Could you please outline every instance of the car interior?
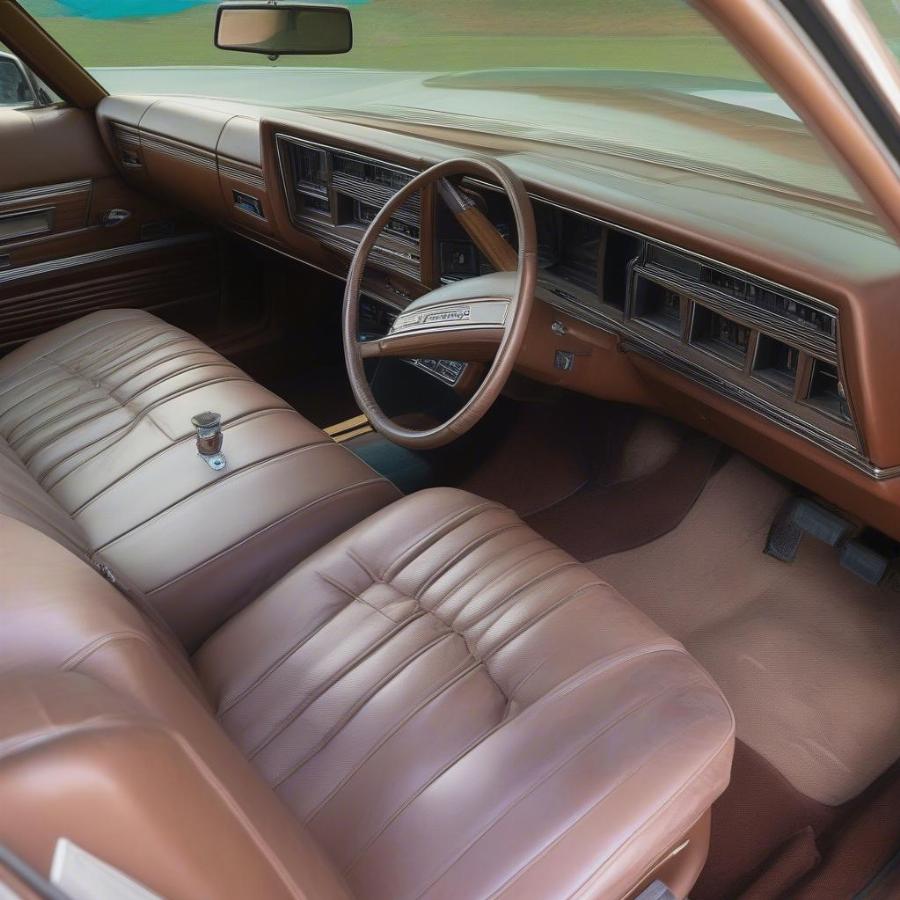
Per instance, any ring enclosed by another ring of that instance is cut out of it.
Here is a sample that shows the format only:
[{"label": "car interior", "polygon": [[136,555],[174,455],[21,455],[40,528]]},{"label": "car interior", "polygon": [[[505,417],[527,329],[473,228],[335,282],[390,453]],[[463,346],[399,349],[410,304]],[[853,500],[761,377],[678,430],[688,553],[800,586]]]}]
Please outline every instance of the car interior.
[{"label": "car interior", "polygon": [[[18,2],[0,0],[0,63],[14,84],[0,113],[0,898],[338,898],[885,898],[900,895],[900,422],[897,399],[900,179],[875,108],[879,85],[848,74],[854,48],[809,26],[808,11],[828,3],[697,3],[815,128],[754,133],[795,160],[837,158],[862,202],[536,138],[528,129],[489,136],[465,123],[189,96],[107,92]],[[218,10],[215,46],[262,53],[345,53],[352,8],[230,3]],[[736,133],[745,123],[710,113],[692,126]],[[646,116],[694,115],[648,95]]]}]

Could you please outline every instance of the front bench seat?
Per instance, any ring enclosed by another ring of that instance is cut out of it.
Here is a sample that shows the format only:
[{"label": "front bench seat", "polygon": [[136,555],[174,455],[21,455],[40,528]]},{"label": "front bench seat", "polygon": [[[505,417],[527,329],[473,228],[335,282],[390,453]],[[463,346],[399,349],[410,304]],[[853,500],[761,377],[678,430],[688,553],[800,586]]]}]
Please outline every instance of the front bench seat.
[{"label": "front bench seat", "polygon": [[[310,552],[400,495],[395,487],[227,360],[190,335],[141,310],[112,310],[95,313],[46,333],[0,359],[0,511],[38,527],[106,572],[125,592],[145,598],[157,609],[187,646],[193,646]],[[226,471],[214,472],[197,454],[191,417],[208,409],[222,414]]]},{"label": "front bench seat", "polygon": [[[287,830],[275,812],[248,814],[297,895],[401,900],[405,898],[556,897],[623,898],[659,874],[679,897],[689,891],[705,859],[709,808],[728,783],[734,735],[731,711],[715,684],[684,649],[585,567],[543,539],[505,508],[457,490],[439,489],[416,493],[385,508],[311,556],[216,632],[188,663],[173,642],[156,637],[124,601],[62,549],[14,522],[0,525],[0,674],[60,667],[102,681],[184,735],[228,787],[238,810],[261,809],[262,784],[292,813],[296,826]],[[57,829],[81,827],[88,849],[171,900],[188,895],[178,873],[190,870],[192,885],[203,868],[188,840],[179,862],[149,857],[131,826],[118,841],[57,813],[67,802],[58,790],[49,798]],[[45,865],[56,837],[42,823],[47,809],[25,792],[4,793],[5,778],[40,780],[40,759],[6,766],[0,746],[0,808],[15,810],[0,821],[0,838],[35,864]],[[221,742],[224,731],[258,773],[254,787]],[[240,896],[211,869],[209,896]],[[309,845],[323,849],[334,880],[331,886]]]}]

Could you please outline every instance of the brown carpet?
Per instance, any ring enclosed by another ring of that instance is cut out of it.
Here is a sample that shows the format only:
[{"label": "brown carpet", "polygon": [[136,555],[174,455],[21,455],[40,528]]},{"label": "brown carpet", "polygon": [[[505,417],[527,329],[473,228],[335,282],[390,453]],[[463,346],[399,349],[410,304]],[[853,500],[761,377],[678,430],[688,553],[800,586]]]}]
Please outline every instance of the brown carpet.
[{"label": "brown carpet", "polygon": [[[896,764],[861,796],[845,806],[836,824],[817,840],[823,856],[822,864],[790,893],[793,900],[820,900],[825,897],[850,898],[862,893],[877,874],[900,854],[900,764]],[[890,885],[883,884],[879,896],[900,898],[900,890],[890,894]],[[893,887],[900,889],[900,882],[893,880]]]},{"label": "brown carpet", "polygon": [[[691,894],[692,900],[784,900],[849,900],[862,892],[900,851],[900,763],[896,764],[860,796],[837,808],[814,802],[794,789],[775,768],[739,740],[736,747],[730,786],[713,807],[709,860]],[[878,894],[879,900],[895,895],[884,894]]]},{"label": "brown carpet", "polygon": [[592,476],[596,430],[591,423],[584,422],[579,415],[580,404],[570,403],[517,404],[499,440],[491,446],[489,452],[475,460],[469,471],[456,485],[461,488],[504,504],[524,517],[559,502],[581,489]]},{"label": "brown carpet", "polygon": [[[808,838],[824,832],[840,818],[840,809],[819,804],[800,793],[769,763],[739,740],[736,745],[731,784],[713,808],[711,837],[708,861],[691,895],[693,900],[718,900],[740,896],[760,876],[766,877],[770,869],[777,869],[777,879],[770,877],[750,895],[761,900],[773,900],[808,873],[817,860],[808,860],[809,866],[800,866],[792,871],[786,865],[782,848],[789,844],[797,844],[797,836],[805,832]],[[801,839],[799,850],[788,862],[795,863],[809,848],[808,840]]]},{"label": "brown carpet", "polygon": [[811,826],[806,826],[798,832],[781,847],[762,873],[749,888],[741,892],[738,900],[769,900],[782,896],[796,886],[798,882],[822,862],[816,843],[815,832]]},{"label": "brown carpet", "polygon": [[563,547],[582,562],[648,544],[675,528],[693,506],[711,474],[722,447],[716,441],[699,435],[690,437],[681,442],[667,461],[657,469],[630,480],[586,487],[564,501],[527,518],[528,524],[549,540]]},{"label": "brown carpet", "polygon": [[501,438],[456,485],[504,504],[520,513],[534,529],[584,562],[652,541],[676,526],[696,501],[720,456],[721,445],[666,419],[618,404],[607,404],[571,395],[558,402],[520,404]]},{"label": "brown carpet", "polygon": [[715,676],[737,712],[738,738],[731,786],[714,807],[709,861],[691,896],[696,900],[775,900],[787,897],[851,900],[887,865],[900,846],[900,763],[887,770],[900,751],[900,595],[869,587],[839,567],[833,551],[807,538],[796,563],[787,566],[761,552],[772,520],[790,488],[739,455],[723,463],[715,445],[662,419],[612,405],[600,410],[548,410],[525,418],[463,485],[518,509],[533,526],[583,560],[688,647]]},{"label": "brown carpet", "polygon": [[762,554],[768,527],[788,492],[778,479],[737,455],[715,474],[683,522],[658,541],[590,563],[592,568],[685,645],[716,679],[735,711],[738,737],[775,766],[799,792],[821,803],[836,807],[856,796],[900,757],[900,597],[888,589],[871,587],[839,566],[834,550],[814,540],[804,539],[797,562],[788,565]]}]

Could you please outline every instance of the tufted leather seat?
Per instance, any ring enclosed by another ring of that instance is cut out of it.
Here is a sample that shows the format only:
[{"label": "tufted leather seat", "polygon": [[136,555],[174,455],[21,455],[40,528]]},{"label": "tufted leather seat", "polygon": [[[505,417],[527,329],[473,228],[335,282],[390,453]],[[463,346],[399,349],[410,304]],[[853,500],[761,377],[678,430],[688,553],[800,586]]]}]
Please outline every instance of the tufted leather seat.
[{"label": "tufted leather seat", "polygon": [[710,806],[709,786],[727,783],[731,751],[730,715],[720,693],[680,645],[567,554],[538,536],[508,509],[456,490],[425,491],[392,505],[318,552],[221,629],[195,655],[194,665],[223,727],[284,801],[307,824],[360,895],[378,897],[531,895],[536,896],[622,896],[632,887],[636,872],[688,831]]},{"label": "tufted leather seat", "polygon": [[[683,648],[588,570],[495,503],[449,488],[398,499],[395,489],[225,360],[189,336],[144,313],[121,311],[94,315],[45,335],[0,362],[0,842],[44,874],[62,835],[166,898],[314,898],[627,897],[659,876],[680,896],[689,891],[706,857],[710,806],[728,782],[733,742],[733,717],[718,688]],[[210,406],[225,415],[228,471],[217,474],[196,457],[189,417]],[[115,572],[115,588],[96,569]]]},{"label": "tufted leather seat", "polygon": [[[400,494],[391,484],[227,360],[190,335],[141,310],[113,310],[92,314],[39,337],[0,360],[0,511],[36,526],[113,576],[128,592],[147,598],[188,645],[195,644],[307,554]],[[210,409],[222,414],[227,470],[215,473],[197,457],[191,416]]]},{"label": "tufted leather seat", "polygon": [[[27,740],[0,742],[0,838],[39,868],[47,866],[55,836],[64,833],[166,897],[246,897],[248,872],[268,886],[266,896],[406,898],[417,897],[626,897],[661,871],[677,895],[687,893],[705,859],[709,807],[728,782],[733,740],[733,718],[718,689],[687,652],[582,565],[535,534],[507,509],[460,491],[424,491],[389,506],[318,551],[216,632],[191,659],[65,550],[19,523],[0,518],[0,718],[12,702]],[[229,802],[213,817],[203,793],[210,771]],[[231,855],[221,866],[203,857],[220,833]],[[22,715],[22,673],[27,673],[31,717]],[[254,840],[234,836],[235,819],[252,825]],[[93,798],[84,781],[117,785]],[[184,760],[171,741],[193,748]],[[174,820],[164,813],[169,802],[180,810]],[[118,730],[110,735],[109,704]]]}]

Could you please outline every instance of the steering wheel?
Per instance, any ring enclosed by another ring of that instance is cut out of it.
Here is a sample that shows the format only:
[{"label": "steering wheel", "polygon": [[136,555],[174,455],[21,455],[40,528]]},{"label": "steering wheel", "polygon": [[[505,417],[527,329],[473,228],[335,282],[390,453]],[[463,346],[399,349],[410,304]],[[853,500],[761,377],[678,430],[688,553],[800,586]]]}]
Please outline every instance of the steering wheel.
[{"label": "steering wheel", "polygon": [[[391,198],[372,221],[354,255],[347,278],[343,309],[343,339],[348,376],[357,404],[375,429],[397,444],[426,450],[444,445],[463,435],[484,416],[504,387],[522,345],[533,304],[537,273],[537,239],[533,208],[522,181],[505,165],[493,159],[472,157],[444,161],[417,175]],[[434,181],[457,219],[494,264],[507,270],[448,284],[415,299],[397,317],[386,337],[361,342],[358,338],[360,290],[369,255],[382,230],[405,201]],[[403,427],[390,420],[377,403],[364,373],[364,360],[378,357],[484,359],[494,358],[481,384],[459,411],[444,423],[422,431]],[[513,210],[518,236],[517,255],[470,199],[451,184],[450,177],[472,175],[500,185],[505,190]]]}]

